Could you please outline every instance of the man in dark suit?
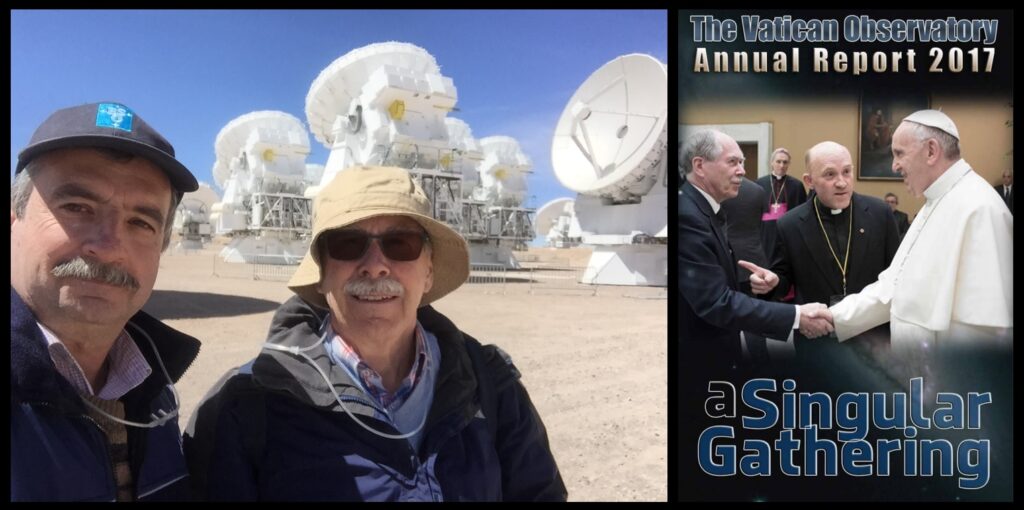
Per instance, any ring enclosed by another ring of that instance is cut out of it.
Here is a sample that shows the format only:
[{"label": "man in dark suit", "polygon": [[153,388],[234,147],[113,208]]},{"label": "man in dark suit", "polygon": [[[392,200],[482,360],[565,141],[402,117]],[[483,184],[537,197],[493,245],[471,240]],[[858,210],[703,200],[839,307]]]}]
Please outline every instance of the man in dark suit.
[{"label": "man in dark suit", "polygon": [[996,190],[1002,198],[1012,214],[1013,212],[1013,188],[1012,190],[1013,181],[1012,170],[1004,170],[1002,177],[1002,183],[995,186]]},{"label": "man in dark suit", "polygon": [[774,248],[776,242],[777,220],[787,212],[806,202],[808,197],[803,184],[800,180],[788,175],[791,158],[789,151],[784,148],[777,148],[771,155],[771,174],[758,179],[757,183],[763,188],[766,194],[765,204],[768,210],[763,216],[765,223],[763,231],[763,244],[765,253],[770,255]]},{"label": "man in dark suit", "polygon": [[[795,286],[797,303],[822,302],[834,303],[876,281],[879,273],[888,267],[900,243],[896,222],[889,206],[877,198],[854,193],[855,178],[851,155],[845,147],[835,142],[826,141],[816,145],[807,152],[805,181],[816,193],[816,198],[791,211],[778,221],[778,237],[771,268],[778,277],[775,296],[791,282]],[[801,360],[834,365],[849,363],[840,361],[851,347],[868,355],[877,355],[886,350],[888,343],[888,323],[840,345],[834,338],[806,339],[796,335],[797,355]],[[754,277],[752,281],[755,292],[761,293],[769,289]]]},{"label": "man in dark suit", "polygon": [[885,201],[891,209],[897,224],[898,233],[901,240],[909,229],[910,225],[908,214],[898,210],[898,198],[895,194],[890,192],[885,195]]},{"label": "man in dark suit", "polygon": [[735,366],[741,359],[740,330],[748,330],[776,338],[786,338],[797,327],[812,335],[830,330],[830,326],[817,316],[821,304],[797,306],[758,300],[740,292],[736,261],[727,237],[725,213],[721,211],[721,202],[737,196],[744,173],[742,152],[734,139],[718,131],[700,130],[689,137],[680,149],[680,164],[684,180],[679,193],[679,303],[681,347],[680,352],[680,367],[683,372],[699,367],[714,370]]}]

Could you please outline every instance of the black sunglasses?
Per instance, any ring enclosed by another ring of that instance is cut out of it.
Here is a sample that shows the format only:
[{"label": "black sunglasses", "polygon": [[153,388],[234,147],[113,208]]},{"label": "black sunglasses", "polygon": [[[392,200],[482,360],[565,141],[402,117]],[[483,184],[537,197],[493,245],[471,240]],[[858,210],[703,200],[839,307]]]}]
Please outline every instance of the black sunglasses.
[{"label": "black sunglasses", "polygon": [[395,261],[412,261],[418,259],[428,238],[425,233],[409,231],[395,231],[377,235],[372,235],[362,230],[334,230],[323,234],[321,243],[331,258],[343,261],[350,261],[357,260],[363,257],[369,247],[372,240],[376,239],[384,255],[388,258]]}]

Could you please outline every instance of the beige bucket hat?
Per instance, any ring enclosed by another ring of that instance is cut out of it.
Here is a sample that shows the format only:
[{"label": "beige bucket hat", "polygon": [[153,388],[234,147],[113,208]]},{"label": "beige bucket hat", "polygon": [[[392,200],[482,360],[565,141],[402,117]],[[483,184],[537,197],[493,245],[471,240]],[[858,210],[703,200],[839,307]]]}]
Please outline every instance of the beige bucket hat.
[{"label": "beige bucket hat", "polygon": [[421,308],[453,291],[469,278],[469,251],[465,239],[446,224],[430,217],[431,205],[426,195],[407,170],[394,167],[375,167],[359,166],[342,170],[313,200],[313,235],[310,246],[298,269],[288,283],[288,287],[306,301],[324,308],[328,307],[324,295],[318,291],[321,275],[321,267],[316,247],[320,237],[324,232],[349,226],[362,220],[379,216],[406,216],[418,222],[428,234],[432,248],[433,284],[429,292],[425,293],[420,303]]}]

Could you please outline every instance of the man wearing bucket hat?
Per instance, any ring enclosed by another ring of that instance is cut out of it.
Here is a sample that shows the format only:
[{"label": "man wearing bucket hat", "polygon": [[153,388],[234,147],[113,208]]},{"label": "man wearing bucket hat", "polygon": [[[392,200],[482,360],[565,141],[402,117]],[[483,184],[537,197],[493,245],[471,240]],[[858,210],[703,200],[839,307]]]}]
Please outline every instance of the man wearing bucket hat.
[{"label": "man wearing bucket hat", "polygon": [[199,341],[166,326],[140,309],[152,293],[161,253],[168,244],[174,210],[184,192],[197,190],[198,184],[188,169],[175,159],[173,147],[130,108],[117,103],[94,103],[58,110],[40,125],[19,155],[11,197],[11,500],[135,500],[188,499],[190,492],[178,425],[178,399],[174,385],[198,354]]},{"label": "man wearing bucket hat", "polygon": [[184,447],[197,493],[210,499],[429,501],[502,500],[566,500],[566,491],[548,443],[545,428],[508,357],[494,346],[483,347],[429,305],[457,288],[469,277],[468,245],[454,230],[430,216],[430,202],[406,170],[386,167],[352,167],[340,173],[314,200],[311,248],[288,285],[296,294],[275,313],[264,349],[253,361],[226,374],[201,402],[186,431]]},{"label": "man wearing bucket hat", "polygon": [[1012,339],[1012,282],[1002,277],[1012,269],[1012,216],[991,186],[960,157],[959,134],[953,120],[938,110],[922,110],[907,116],[894,133],[892,141],[893,170],[903,176],[909,192],[916,196],[925,195],[926,202],[903,239],[888,268],[879,274],[876,282],[847,297],[830,309],[839,341],[844,341],[889,320],[893,355],[909,360],[940,349],[980,345],[1010,347]]}]

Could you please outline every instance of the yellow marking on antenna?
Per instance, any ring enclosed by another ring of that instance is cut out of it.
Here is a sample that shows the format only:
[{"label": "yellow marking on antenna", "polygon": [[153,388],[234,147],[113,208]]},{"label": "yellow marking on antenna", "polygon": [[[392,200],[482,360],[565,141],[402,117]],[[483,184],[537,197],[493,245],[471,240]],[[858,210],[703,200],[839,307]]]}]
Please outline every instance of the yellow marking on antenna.
[{"label": "yellow marking on antenna", "polygon": [[404,101],[400,100],[395,100],[389,105],[388,110],[390,117],[395,120],[402,120],[405,110],[405,106]]}]

